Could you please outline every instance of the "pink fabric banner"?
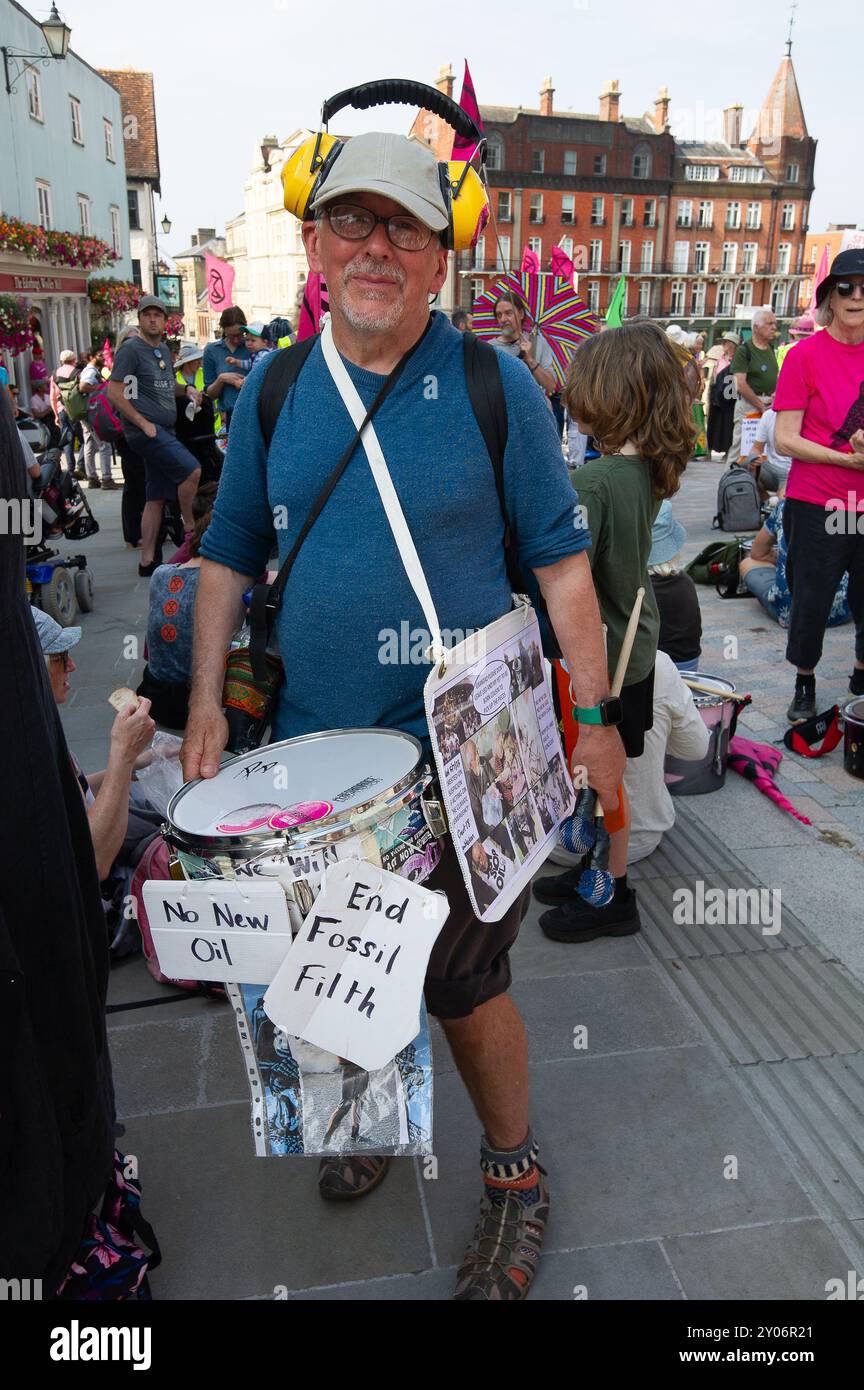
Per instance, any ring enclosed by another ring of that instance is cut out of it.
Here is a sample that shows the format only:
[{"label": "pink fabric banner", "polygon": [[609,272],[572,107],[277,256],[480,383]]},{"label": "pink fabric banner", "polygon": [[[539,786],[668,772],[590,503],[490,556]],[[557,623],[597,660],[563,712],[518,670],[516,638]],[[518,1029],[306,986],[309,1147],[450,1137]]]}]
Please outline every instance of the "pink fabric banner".
[{"label": "pink fabric banner", "polygon": [[[474,121],[482,133],[483,128],[473,83],[467,61],[465,59],[463,82],[459,105]],[[469,161],[473,155],[477,144],[468,140],[464,140],[456,133],[451,156],[451,160]]]},{"label": "pink fabric banner", "polygon": [[573,284],[574,268],[572,261],[559,246],[553,246],[551,253],[551,271],[553,275],[565,279],[569,284]]},{"label": "pink fabric banner", "polygon": [[540,264],[538,256],[531,248],[526,246],[523,253],[520,269],[522,274],[538,274],[540,271]]},{"label": "pink fabric banner", "polygon": [[111,370],[113,367],[113,352],[108,338],[106,337],[101,350],[105,366]]},{"label": "pink fabric banner", "polygon": [[219,313],[226,308],[232,305],[232,295],[235,272],[230,264],[205,252],[205,270],[209,305],[212,310]]},{"label": "pink fabric banner", "polygon": [[812,297],[807,312],[809,316],[814,317],[818,306],[816,296],[816,292],[819,286],[828,274],[829,266],[828,249],[827,245],[823,248],[823,252],[819,267],[813,285],[813,290]]},{"label": "pink fabric banner", "polygon": [[302,302],[297,331],[297,342],[320,332],[321,315],[329,309],[329,303],[326,285],[320,273],[310,271],[307,280]]}]

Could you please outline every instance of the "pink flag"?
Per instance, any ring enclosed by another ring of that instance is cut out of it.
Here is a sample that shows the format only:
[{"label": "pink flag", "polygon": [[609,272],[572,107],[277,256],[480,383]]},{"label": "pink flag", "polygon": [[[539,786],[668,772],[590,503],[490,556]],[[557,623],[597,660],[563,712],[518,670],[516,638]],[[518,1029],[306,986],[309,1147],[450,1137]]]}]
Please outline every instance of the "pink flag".
[{"label": "pink flag", "polygon": [[[482,133],[483,128],[473,83],[466,59],[465,64],[462,89],[459,105],[475,123]],[[472,140],[465,140],[457,133],[455,137],[451,156],[451,160],[469,161],[473,155],[477,145]]]},{"label": "pink flag", "polygon": [[219,312],[232,305],[232,294],[235,272],[231,264],[205,252],[205,269],[209,306],[214,312]]},{"label": "pink flag", "polygon": [[551,270],[552,274],[564,279],[572,286],[574,273],[574,266],[572,261],[559,246],[553,246],[551,253]]},{"label": "pink flag", "polygon": [[540,270],[540,264],[538,256],[530,247],[526,246],[523,252],[520,270],[524,274],[539,274]]},{"label": "pink flag", "polygon": [[113,352],[108,338],[106,337],[101,350],[105,366],[112,370],[113,367]]},{"label": "pink flag", "polygon": [[297,342],[319,333],[321,316],[329,307],[329,303],[326,285],[320,273],[310,271],[304,291],[297,331]]},{"label": "pink flag", "polygon": [[813,286],[813,293],[807,312],[812,317],[814,316],[817,308],[816,292],[822,281],[826,278],[829,268],[828,248],[827,245],[823,249],[823,253]]}]

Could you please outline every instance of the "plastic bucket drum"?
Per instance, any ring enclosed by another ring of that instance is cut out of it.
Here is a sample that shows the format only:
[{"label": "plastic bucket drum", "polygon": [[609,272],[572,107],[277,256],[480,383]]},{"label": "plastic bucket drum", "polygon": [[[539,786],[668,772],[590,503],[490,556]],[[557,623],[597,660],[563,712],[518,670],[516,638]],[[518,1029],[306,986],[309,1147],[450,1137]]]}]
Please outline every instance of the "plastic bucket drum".
[{"label": "plastic bucket drum", "polygon": [[378,729],[329,731],[266,745],[226,762],[214,778],[187,783],[171,798],[162,832],[172,854],[172,874],[190,879],[260,877],[278,879],[285,888],[293,927],[298,929],[319,888],[325,867],[339,859],[358,858],[419,882],[428,877],[440,859],[440,846],[427,818],[424,796],[433,781],[418,740],[402,732]]},{"label": "plastic bucket drum", "polygon": [[695,705],[709,732],[709,746],[704,758],[697,760],[682,760],[667,755],[664,768],[665,780],[669,792],[674,796],[703,794],[715,791],[724,785],[727,767],[729,743],[736,709],[735,702],[723,698],[723,694],[735,692],[736,686],[724,678],[698,672],[690,673],[693,679],[718,691],[717,696],[700,691],[691,690]]},{"label": "plastic bucket drum", "polygon": [[857,778],[864,779],[864,699],[857,699],[846,705],[843,712],[844,726],[844,768],[847,773]]}]

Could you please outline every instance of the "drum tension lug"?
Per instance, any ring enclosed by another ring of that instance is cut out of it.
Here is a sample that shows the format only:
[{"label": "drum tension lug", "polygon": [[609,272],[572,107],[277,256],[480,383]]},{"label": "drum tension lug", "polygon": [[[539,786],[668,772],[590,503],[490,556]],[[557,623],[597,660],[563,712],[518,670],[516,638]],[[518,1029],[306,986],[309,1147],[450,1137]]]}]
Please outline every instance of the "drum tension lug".
[{"label": "drum tension lug", "polygon": [[448,828],[445,809],[442,801],[435,799],[428,799],[424,797],[421,801],[423,813],[430,830],[437,839],[445,838]]}]

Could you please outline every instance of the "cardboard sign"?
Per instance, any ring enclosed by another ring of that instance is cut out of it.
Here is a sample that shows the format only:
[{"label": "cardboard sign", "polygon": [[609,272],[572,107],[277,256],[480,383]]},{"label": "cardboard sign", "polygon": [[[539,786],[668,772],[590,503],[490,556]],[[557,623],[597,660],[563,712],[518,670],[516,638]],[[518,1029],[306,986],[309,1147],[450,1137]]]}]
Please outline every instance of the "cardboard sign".
[{"label": "cardboard sign", "polygon": [[762,417],[757,413],[744,416],[741,420],[741,431],[740,458],[746,458],[754,451],[757,431]]},{"label": "cardboard sign", "polygon": [[450,911],[445,897],[400,876],[361,861],[345,861],[327,868],[322,888],[291,949],[265,995],[263,1007],[268,1017],[287,1035],[299,1037],[371,1072],[385,1065],[417,1035],[424,978],[431,949]]},{"label": "cardboard sign", "polygon": [[161,971],[170,978],[226,982],[255,980],[267,983],[274,978],[293,942],[285,894],[279,882],[240,882],[218,879],[193,881],[151,880],[143,884],[143,898]]}]

